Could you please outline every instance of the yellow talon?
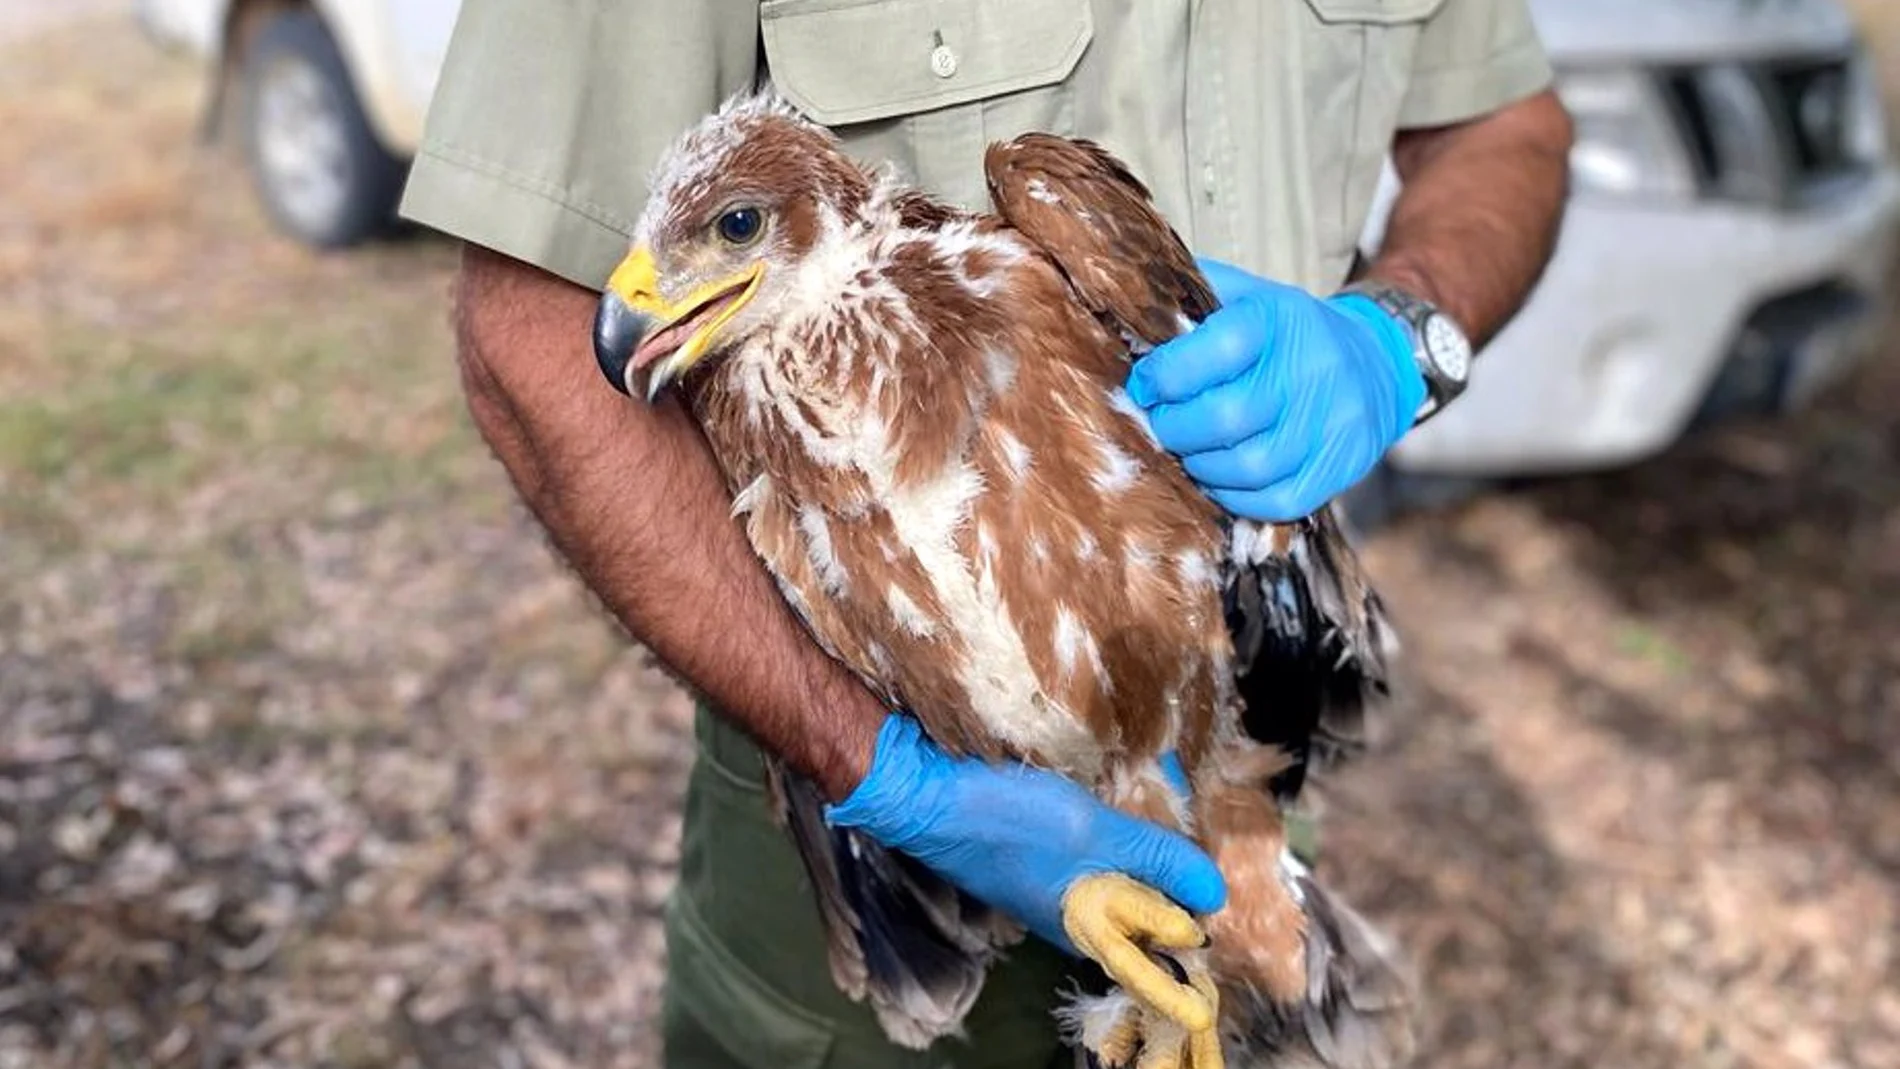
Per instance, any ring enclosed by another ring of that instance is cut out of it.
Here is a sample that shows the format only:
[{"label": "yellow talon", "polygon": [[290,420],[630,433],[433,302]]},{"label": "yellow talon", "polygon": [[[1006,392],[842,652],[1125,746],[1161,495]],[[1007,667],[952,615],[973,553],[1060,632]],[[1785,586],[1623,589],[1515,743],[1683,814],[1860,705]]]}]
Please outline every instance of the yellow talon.
[{"label": "yellow talon", "polygon": [[[1224,1061],[1218,1029],[1211,1027],[1204,1030],[1191,1032],[1189,1036],[1188,1062],[1195,1069],[1223,1069]],[[1211,978],[1204,973],[1190,974],[1190,981],[1196,990],[1208,1001],[1214,1017],[1218,1018],[1219,996]]]},{"label": "yellow talon", "polygon": [[[1093,1056],[1092,1063],[1106,1069],[1224,1069],[1218,1029],[1190,1032],[1151,1006],[1122,993],[1118,1009],[1111,1001],[1098,1009],[1110,1015],[1105,1023],[1099,1018],[1092,1023],[1097,1038],[1089,1039],[1089,1030],[1084,1031],[1083,1045]],[[1217,1008],[1220,996],[1210,977],[1202,970],[1189,968],[1189,982],[1194,991]]]},{"label": "yellow talon", "polygon": [[1192,916],[1158,892],[1117,873],[1085,877],[1072,884],[1062,902],[1065,931],[1078,950],[1100,964],[1116,983],[1163,1015],[1175,1021],[1190,1034],[1212,1033],[1215,1026],[1215,1004],[1206,991],[1179,983],[1147,954],[1143,945],[1169,949],[1194,949],[1205,945],[1205,935]]}]

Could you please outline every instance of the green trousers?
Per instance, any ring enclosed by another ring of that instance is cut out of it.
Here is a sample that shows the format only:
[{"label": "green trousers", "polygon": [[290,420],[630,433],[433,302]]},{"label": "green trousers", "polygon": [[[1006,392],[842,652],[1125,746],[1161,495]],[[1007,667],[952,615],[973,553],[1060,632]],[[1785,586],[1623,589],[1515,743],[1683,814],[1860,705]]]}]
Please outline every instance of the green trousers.
[{"label": "green trousers", "polygon": [[667,909],[668,976],[662,1024],[668,1069],[1066,1069],[1076,1063],[1059,1041],[1051,1013],[1068,982],[1068,960],[1041,941],[1027,940],[994,970],[966,1022],[966,1035],[943,1040],[922,1053],[897,1047],[886,1040],[869,1007],[847,1000],[831,981],[821,923],[803,867],[768,809],[760,753],[742,734],[702,707],[695,718],[699,752],[686,795],[680,880]]}]

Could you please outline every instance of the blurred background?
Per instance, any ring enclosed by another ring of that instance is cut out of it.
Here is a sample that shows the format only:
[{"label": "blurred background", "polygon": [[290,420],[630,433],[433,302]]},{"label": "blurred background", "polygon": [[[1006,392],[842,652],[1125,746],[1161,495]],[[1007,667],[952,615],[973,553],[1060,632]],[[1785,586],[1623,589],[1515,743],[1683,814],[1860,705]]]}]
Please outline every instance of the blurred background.
[{"label": "blurred background", "polygon": [[[444,315],[453,248],[389,222],[457,5],[448,1],[0,0],[0,1069],[129,1066],[651,1067],[662,952],[658,919],[676,856],[675,800],[690,753],[686,701],[627,644],[549,554],[464,418]],[[1537,15],[1579,123],[1572,210],[1558,258],[1532,304],[1486,358],[1470,398],[1415,437],[1354,500],[1376,577],[1406,629],[1408,693],[1378,753],[1325,785],[1324,864],[1416,957],[1430,998],[1423,1066],[1900,1067],[1900,338],[1893,330],[1896,182],[1881,99],[1900,114],[1900,5],[1891,0],[1538,0]]]}]

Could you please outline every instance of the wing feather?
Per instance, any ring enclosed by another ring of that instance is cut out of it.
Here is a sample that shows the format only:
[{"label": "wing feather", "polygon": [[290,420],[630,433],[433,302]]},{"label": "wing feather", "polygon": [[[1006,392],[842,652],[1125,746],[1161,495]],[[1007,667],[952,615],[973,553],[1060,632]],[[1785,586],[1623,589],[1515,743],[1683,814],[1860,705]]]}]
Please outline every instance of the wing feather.
[{"label": "wing feather", "polygon": [[[1271,784],[1286,799],[1298,794],[1311,763],[1351,754],[1365,742],[1368,709],[1387,694],[1391,627],[1332,506],[1294,524],[1265,527],[1243,521],[1229,521],[1230,554],[1224,577],[1225,606],[1236,647],[1236,669],[1246,731],[1253,739],[1285,749],[1296,761]],[[1217,299],[1179,236],[1154,207],[1148,189],[1111,154],[1092,142],[1034,133],[991,146],[986,155],[987,182],[998,214],[1055,262],[1081,302],[1128,339],[1137,354],[1189,330],[1217,307]]]},{"label": "wing feather", "polygon": [[812,883],[827,937],[829,962],[834,981],[849,998],[868,1002],[887,1035],[898,1045],[921,1050],[940,1037],[958,1033],[1002,947],[1020,938],[1020,931],[1001,916],[902,855],[854,831],[831,827],[823,819],[823,798],[814,784],[767,756],[771,793]]},{"label": "wing feather", "polygon": [[1149,190],[1117,159],[1093,142],[1034,133],[991,146],[986,154],[986,177],[997,212],[1051,257],[1065,275],[1082,303],[1111,323],[1142,352],[1177,335],[1218,307],[1216,297],[1197,267],[1187,247],[1154,209]]}]

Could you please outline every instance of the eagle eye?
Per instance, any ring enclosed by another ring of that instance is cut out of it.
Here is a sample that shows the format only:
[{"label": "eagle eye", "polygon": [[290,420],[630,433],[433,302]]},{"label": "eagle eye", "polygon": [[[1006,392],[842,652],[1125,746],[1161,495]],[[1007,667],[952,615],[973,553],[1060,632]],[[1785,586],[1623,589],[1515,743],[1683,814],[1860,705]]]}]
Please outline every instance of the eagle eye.
[{"label": "eagle eye", "polygon": [[716,224],[716,230],[720,238],[727,243],[736,246],[745,246],[756,240],[763,230],[763,216],[759,209],[751,207],[743,207],[728,211],[719,217]]}]

